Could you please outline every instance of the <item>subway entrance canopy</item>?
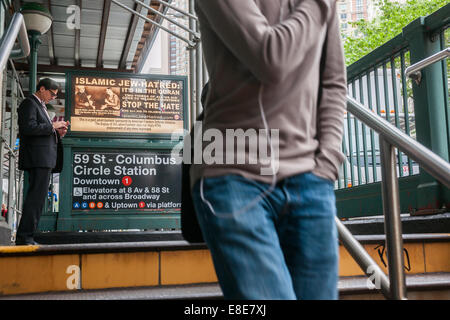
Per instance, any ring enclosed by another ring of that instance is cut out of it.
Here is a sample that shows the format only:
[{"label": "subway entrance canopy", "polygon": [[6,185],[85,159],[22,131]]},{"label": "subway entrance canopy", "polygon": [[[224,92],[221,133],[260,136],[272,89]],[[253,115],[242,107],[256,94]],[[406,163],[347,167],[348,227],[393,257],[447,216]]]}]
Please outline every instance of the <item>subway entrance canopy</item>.
[{"label": "subway entrance canopy", "polygon": [[[180,8],[175,1],[149,0],[98,0],[92,1],[72,0],[10,1],[4,0],[3,5],[8,8],[11,16],[19,12],[24,16],[31,48],[30,57],[14,60],[14,69],[19,78],[21,90],[25,97],[34,92],[36,83],[40,78],[49,77],[57,81],[61,88],[49,109],[55,120],[69,120],[71,124],[69,132],[63,140],[60,156],[64,158],[62,174],[54,174],[47,204],[40,221],[39,230],[46,231],[113,230],[140,229],[172,229],[180,227],[181,190],[181,159],[172,155],[172,149],[179,147],[183,131],[189,129],[190,121],[199,110],[198,97],[204,82],[202,74],[206,74],[202,59],[195,17],[192,13],[192,1],[188,8]],[[144,73],[159,32],[166,32],[182,42],[189,61],[189,75],[151,74]],[[30,16],[36,12],[40,15],[51,19],[51,26],[40,34],[29,29],[36,21]],[[24,188],[26,193],[27,179],[25,175]]]},{"label": "subway entrance canopy", "polygon": [[[68,70],[81,70],[114,71],[140,73],[149,55],[159,29],[156,24],[152,24],[150,20],[160,25],[164,18],[156,13],[166,14],[170,8],[162,4],[163,1],[147,0],[140,1],[126,0],[115,1],[107,0],[84,1],[78,0],[44,0],[32,1],[16,0],[11,2],[11,8],[17,12],[26,5],[33,10],[31,3],[40,3],[43,8],[47,9],[53,20],[50,29],[39,38],[41,42],[38,49],[37,66],[38,75],[64,73]],[[29,68],[29,59],[15,60],[16,70],[28,72]],[[125,8],[135,10],[140,16],[129,11]],[[148,20],[141,19],[145,16]]]}]

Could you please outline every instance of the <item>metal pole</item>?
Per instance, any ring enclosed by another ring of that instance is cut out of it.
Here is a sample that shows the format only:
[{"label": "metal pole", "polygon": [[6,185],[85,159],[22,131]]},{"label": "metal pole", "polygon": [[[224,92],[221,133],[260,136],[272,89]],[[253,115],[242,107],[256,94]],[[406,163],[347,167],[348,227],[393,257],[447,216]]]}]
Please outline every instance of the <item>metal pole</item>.
[{"label": "metal pole", "polygon": [[[26,38],[26,29],[23,17],[23,15],[19,13],[15,13],[12,19],[8,28],[3,36],[1,40],[0,47],[0,71],[3,71],[3,69],[6,65],[9,58],[22,58],[28,56],[30,48],[29,49],[29,44]],[[21,46],[21,50],[13,50],[14,44],[16,39],[19,34],[19,42]]]},{"label": "metal pole", "polygon": [[[41,43],[40,39],[41,34],[36,31],[30,30],[29,32],[30,44],[31,48],[30,59],[29,85],[29,95],[33,94],[36,90],[37,82],[37,74],[38,54],[39,46]],[[23,196],[25,198],[27,194],[29,185],[28,177],[29,175],[27,171],[24,172]]]},{"label": "metal pole", "polygon": [[[193,127],[196,119],[195,96],[195,59],[194,54],[195,56],[195,51],[192,47],[188,48],[189,52],[189,86],[190,108],[190,127]],[[188,9],[190,14],[192,15],[194,10],[194,0],[189,0],[189,5]],[[192,30],[195,26],[195,22],[193,18],[189,18],[189,26]],[[189,36],[192,38],[192,35]]]},{"label": "metal pole", "polygon": [[30,63],[29,86],[29,93],[31,94],[35,92],[36,91],[37,77],[37,72],[38,54],[39,46],[41,43],[40,39],[39,39],[41,35],[39,32],[35,31],[29,31],[30,42],[31,46]]},{"label": "metal pole", "polygon": [[[12,216],[8,216],[12,218],[10,223],[12,235],[14,235],[16,231],[17,227],[17,222],[21,214],[21,210],[23,199],[23,193],[24,185],[23,180],[24,172],[16,169],[18,150],[15,153],[14,177],[15,189],[15,195],[14,197],[15,201],[13,209],[14,211]],[[21,100],[25,98],[23,91],[20,85],[20,80],[19,78],[13,62],[10,59],[10,67],[12,71],[12,76],[15,78],[17,86],[16,88],[18,89],[17,94],[20,99]],[[19,101],[18,99],[15,105],[16,112],[13,112],[11,119],[16,118],[13,122],[17,125],[17,105]],[[14,135],[17,139],[17,127],[16,125]],[[10,144],[13,150],[16,142],[14,140],[14,144]]]},{"label": "metal pole", "polygon": [[395,150],[393,146],[380,137],[380,155],[381,159],[382,187],[383,210],[385,219],[385,228],[390,286],[391,298],[398,300],[406,300],[406,284],[404,272],[403,249],[402,229],[400,211],[400,206],[398,182],[396,170]]},{"label": "metal pole", "polygon": [[19,176],[17,182],[17,190],[16,203],[17,201],[15,215],[16,226],[17,228],[17,222],[22,211],[21,210],[23,204],[24,196],[24,171],[19,170],[18,174]]},{"label": "metal pole", "polygon": [[202,109],[201,101],[202,83],[202,53],[201,45],[199,44],[196,49],[196,71],[195,69],[196,75],[196,118],[201,113]]},{"label": "metal pole", "polygon": [[158,0],[152,0],[166,6],[187,16],[195,20],[199,20],[198,19],[194,14],[190,13],[193,12],[193,10],[191,11],[189,8],[189,12],[187,12],[179,8],[168,3],[164,1]]},{"label": "metal pole", "polygon": [[174,36],[187,43],[192,47],[195,47],[195,42],[189,40],[184,37],[181,36],[167,28],[161,25],[141,14],[126,6],[115,0],[112,0],[112,2],[126,10],[136,15],[154,25]]},{"label": "metal pole", "polygon": [[389,280],[385,274],[360,243],[355,239],[351,233],[339,219],[335,217],[339,237],[344,246],[360,267],[364,273],[368,276],[375,282],[375,286],[382,291],[383,295],[388,298],[390,295],[389,284]]},{"label": "metal pole", "polygon": [[181,24],[175,20],[172,19],[168,17],[159,11],[154,9],[146,4],[138,0],[133,0],[137,3],[146,8],[150,11],[157,15],[158,15],[167,20],[173,24],[181,28],[189,33],[194,35],[194,41],[198,41],[200,38],[200,37],[199,33],[195,31],[188,28],[182,24]]},{"label": "metal pole", "polygon": [[16,204],[14,193],[15,188],[16,174],[16,156],[14,152],[14,148],[16,139],[17,113],[18,95],[18,87],[16,79],[13,75],[11,78],[11,105],[10,128],[10,139],[9,143],[10,147],[9,154],[9,168],[8,191],[8,224],[12,231],[12,227],[14,219]]},{"label": "metal pole", "polygon": [[[196,115],[195,113],[196,119],[198,116],[201,112],[202,107],[201,103],[202,81],[202,67],[203,63],[202,52],[201,43],[199,43],[196,48],[195,53],[196,60],[195,63],[195,76],[196,98]],[[195,31],[196,29],[198,33],[200,28],[198,20],[197,22],[196,20],[195,24]]]},{"label": "metal pole", "polygon": [[[0,71],[3,74],[1,96],[2,94],[2,101],[0,113],[0,169],[0,177],[3,177],[4,167],[4,161],[3,161],[5,153],[5,144],[6,140],[4,137],[6,131],[5,128],[6,103],[7,82],[8,74],[5,68],[4,71]],[[0,191],[0,202],[3,203],[3,189],[1,186]]]},{"label": "metal pole", "polygon": [[9,26],[8,29],[1,39],[0,46],[0,71],[4,71],[3,70],[7,63],[15,42],[20,30],[22,24],[23,18],[22,14],[18,14],[13,17]]}]

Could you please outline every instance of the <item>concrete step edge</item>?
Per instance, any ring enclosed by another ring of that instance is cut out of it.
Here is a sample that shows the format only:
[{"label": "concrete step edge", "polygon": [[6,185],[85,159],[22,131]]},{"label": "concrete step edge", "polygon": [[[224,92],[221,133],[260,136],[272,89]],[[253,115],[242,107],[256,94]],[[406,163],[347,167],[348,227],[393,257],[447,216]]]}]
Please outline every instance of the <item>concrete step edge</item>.
[{"label": "concrete step edge", "polygon": [[[0,257],[5,256],[49,255],[64,254],[73,254],[123,252],[161,251],[188,250],[208,249],[205,243],[192,243],[182,240],[174,240],[172,241],[154,241],[132,242],[91,243],[63,244],[28,246],[0,246]],[[402,236],[405,243],[418,242],[450,242],[450,234],[410,234]],[[361,244],[384,243],[385,239],[385,235],[360,235],[355,237]]]},{"label": "concrete step edge", "polygon": [[[0,300],[181,300],[186,299],[193,300],[206,299],[210,300],[223,299],[223,295],[218,283],[209,283],[205,284],[196,284],[169,286],[143,287],[119,288],[81,290],[14,295],[4,296],[0,296]],[[406,275],[407,288],[409,291],[424,290],[450,290],[450,273],[424,273],[426,274]],[[362,294],[373,294],[380,291],[376,289],[370,289],[367,283],[367,278],[363,276],[356,276],[354,277],[341,277],[338,283],[338,287],[340,295]]]}]

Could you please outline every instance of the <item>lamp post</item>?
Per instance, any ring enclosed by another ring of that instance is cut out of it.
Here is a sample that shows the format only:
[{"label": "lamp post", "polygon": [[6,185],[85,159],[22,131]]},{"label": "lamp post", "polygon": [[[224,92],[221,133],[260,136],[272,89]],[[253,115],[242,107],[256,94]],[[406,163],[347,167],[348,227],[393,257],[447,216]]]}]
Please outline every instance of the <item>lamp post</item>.
[{"label": "lamp post", "polygon": [[[52,17],[47,8],[38,3],[30,2],[31,3],[26,3],[21,7],[20,12],[24,18],[30,42],[29,80],[29,93],[31,94],[36,91],[37,68],[38,60],[38,50],[41,43],[40,38],[41,35],[46,33],[50,29],[52,22]],[[28,190],[28,173],[27,171],[24,172],[23,195],[24,200]]]},{"label": "lamp post", "polygon": [[47,8],[38,3],[33,2],[29,3],[25,3],[21,8],[20,11],[24,17],[25,22],[29,37],[31,50],[30,57],[29,89],[31,93],[35,92],[36,88],[37,68],[37,60],[39,45],[41,44],[40,37],[41,35],[46,33],[50,29],[52,22],[52,17],[50,13]]}]

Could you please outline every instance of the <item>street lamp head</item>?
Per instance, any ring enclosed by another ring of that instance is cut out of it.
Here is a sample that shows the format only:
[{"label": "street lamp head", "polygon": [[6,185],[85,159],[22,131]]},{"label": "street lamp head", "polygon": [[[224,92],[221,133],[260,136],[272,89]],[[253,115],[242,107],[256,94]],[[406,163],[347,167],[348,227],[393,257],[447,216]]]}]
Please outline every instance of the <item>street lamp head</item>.
[{"label": "street lamp head", "polygon": [[50,13],[47,8],[38,3],[30,2],[31,3],[26,3],[21,7],[20,12],[24,17],[26,27],[29,32],[32,31],[38,32],[41,34],[45,34],[49,29],[52,23],[52,17]]}]

